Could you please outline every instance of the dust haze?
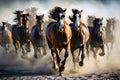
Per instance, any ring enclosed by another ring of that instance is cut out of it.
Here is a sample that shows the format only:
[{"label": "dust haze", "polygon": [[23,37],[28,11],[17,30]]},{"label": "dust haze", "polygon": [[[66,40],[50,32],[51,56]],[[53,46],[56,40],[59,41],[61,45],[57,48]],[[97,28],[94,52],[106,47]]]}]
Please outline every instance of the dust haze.
[{"label": "dust haze", "polygon": [[[11,1],[9,0],[1,0],[0,3],[0,12],[1,10],[0,17],[0,23],[3,21],[7,21],[12,24],[14,24],[13,20],[15,16],[14,16],[13,12],[16,10],[24,10],[28,8],[34,7],[39,8],[37,14],[43,14],[45,15],[44,20],[47,21],[48,21],[48,14],[49,10],[56,6],[59,6],[63,8],[67,8],[66,16],[66,20],[70,23],[70,20],[67,18],[72,14],[71,9],[74,8],[79,9],[79,10],[83,9],[82,17],[82,21],[86,24],[87,24],[87,21],[88,15],[94,15],[97,17],[103,17],[103,25],[106,26],[106,19],[113,17],[118,18],[116,19],[120,20],[120,16],[119,14],[120,12],[119,7],[120,1],[116,0],[87,0],[65,0],[67,1],[61,0],[34,0],[36,1],[28,0],[24,0],[20,1],[16,0]],[[97,54],[97,58],[96,62],[93,58],[93,54],[91,52],[90,54],[90,58],[88,61],[87,57],[85,58],[84,63],[85,63],[83,67],[80,67],[77,63],[77,68],[75,71],[73,66],[71,54],[69,56],[66,63],[66,68],[64,72],[62,73],[69,75],[80,75],[92,73],[106,72],[109,71],[116,70],[120,69],[120,48],[120,36],[119,38],[120,30],[120,25],[117,25],[114,36],[115,36],[115,42],[112,51],[111,55],[108,60],[106,57],[107,53],[106,54],[106,55],[102,57],[98,55]],[[33,56],[33,48],[31,48],[32,52],[28,53],[26,58],[25,59],[21,58],[22,53],[21,52],[17,55],[15,54],[13,45],[11,45],[12,48],[10,52],[9,53],[5,53],[5,51],[1,46],[0,49],[0,69],[4,69],[23,70],[36,70],[40,71],[41,75],[42,73],[45,74],[54,73],[54,71],[52,68],[52,64],[50,51],[48,48],[48,54],[42,58],[36,59]],[[106,49],[106,46],[105,47]]]}]

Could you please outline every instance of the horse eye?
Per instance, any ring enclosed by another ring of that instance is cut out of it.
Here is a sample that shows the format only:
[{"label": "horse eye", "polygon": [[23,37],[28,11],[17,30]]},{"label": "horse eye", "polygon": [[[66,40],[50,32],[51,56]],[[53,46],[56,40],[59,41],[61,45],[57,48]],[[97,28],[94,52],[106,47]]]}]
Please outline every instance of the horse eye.
[{"label": "horse eye", "polygon": [[66,15],[62,15],[62,18],[66,17],[64,16]]}]

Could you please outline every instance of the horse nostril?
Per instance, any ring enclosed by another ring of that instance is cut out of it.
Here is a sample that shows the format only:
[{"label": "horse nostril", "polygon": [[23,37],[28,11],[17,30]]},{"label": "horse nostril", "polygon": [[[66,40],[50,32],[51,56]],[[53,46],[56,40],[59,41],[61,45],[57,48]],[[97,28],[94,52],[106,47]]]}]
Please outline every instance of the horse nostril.
[{"label": "horse nostril", "polygon": [[80,30],[78,29],[80,28],[75,28],[76,31]]}]

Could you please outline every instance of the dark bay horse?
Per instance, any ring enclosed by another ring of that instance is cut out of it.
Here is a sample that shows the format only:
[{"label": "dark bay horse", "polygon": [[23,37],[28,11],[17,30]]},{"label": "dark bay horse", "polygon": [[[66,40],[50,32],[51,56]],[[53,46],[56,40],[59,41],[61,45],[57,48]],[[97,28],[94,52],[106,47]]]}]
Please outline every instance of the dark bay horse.
[{"label": "dark bay horse", "polygon": [[18,41],[20,44],[20,46],[22,50],[23,55],[25,52],[23,47],[26,42],[26,47],[24,48],[28,51],[26,52],[30,52],[30,44],[29,31],[29,14],[23,14],[19,17],[22,17],[19,19],[22,19],[22,24],[20,25],[14,26],[16,25],[12,26],[12,34],[13,44],[15,48],[17,54],[17,49],[19,48],[18,45]]},{"label": "dark bay horse", "polygon": [[2,26],[0,30],[0,44],[7,52],[9,50],[10,46],[10,45],[12,42],[12,38],[10,30],[8,28],[9,26],[8,22],[2,22],[3,25]]},{"label": "dark bay horse", "polygon": [[[80,11],[77,9],[72,9],[72,11],[73,15],[69,17],[69,18],[72,22],[70,25],[72,32],[71,47],[71,51],[73,59],[74,67],[75,69],[75,63],[77,59],[79,59],[80,52],[82,51],[81,57],[81,61],[79,61],[79,65],[82,66],[83,66],[83,61],[85,56],[86,44],[89,38],[89,32],[88,28],[81,20],[81,14],[83,10],[80,10]],[[76,49],[79,49],[79,53],[76,59],[75,54]]]},{"label": "dark bay horse", "polygon": [[[49,18],[54,19],[54,21],[51,21],[48,25],[46,29],[46,37],[48,44],[49,48],[50,48],[53,59],[53,68],[56,68],[56,61],[57,59],[57,63],[59,68],[59,75],[62,75],[62,71],[64,71],[65,67],[66,59],[68,58],[70,49],[70,41],[72,36],[72,32],[69,26],[65,20],[65,15],[66,9],[63,10],[63,9],[59,7],[55,7],[54,9],[50,10],[50,13]],[[65,51],[64,59],[62,62],[60,57],[61,51],[64,47]],[[56,57],[55,59],[55,55],[56,53]]]},{"label": "dark bay horse", "polygon": [[43,54],[44,56],[47,52],[46,51],[46,42],[45,38],[44,27],[43,23],[44,23],[43,19],[44,15],[36,15],[36,25],[33,26],[31,30],[30,37],[32,43],[34,48],[34,54],[35,58],[39,57],[37,55],[38,50],[40,54],[41,53],[42,56],[41,49],[42,47],[43,49]]},{"label": "dark bay horse", "polygon": [[[97,52],[95,51],[98,51],[99,48],[101,48],[102,52],[98,54],[101,56],[104,56],[105,54],[104,48],[105,38],[105,31],[103,27],[102,26],[102,22],[103,18],[95,18],[95,20],[93,22],[93,27],[89,27],[90,35],[89,44],[86,45],[90,45],[92,51],[95,59],[96,59],[96,54]],[[96,48],[97,50],[95,50]],[[88,48],[88,47],[87,46],[87,48]],[[89,54],[89,53],[88,52],[88,54]]]}]

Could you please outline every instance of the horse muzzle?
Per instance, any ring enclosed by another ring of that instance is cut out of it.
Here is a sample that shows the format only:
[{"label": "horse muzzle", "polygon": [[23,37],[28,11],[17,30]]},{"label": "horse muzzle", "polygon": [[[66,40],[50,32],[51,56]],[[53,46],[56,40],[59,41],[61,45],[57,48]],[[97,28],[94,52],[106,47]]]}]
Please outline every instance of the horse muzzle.
[{"label": "horse muzzle", "polygon": [[75,28],[76,31],[79,31],[79,28]]}]

